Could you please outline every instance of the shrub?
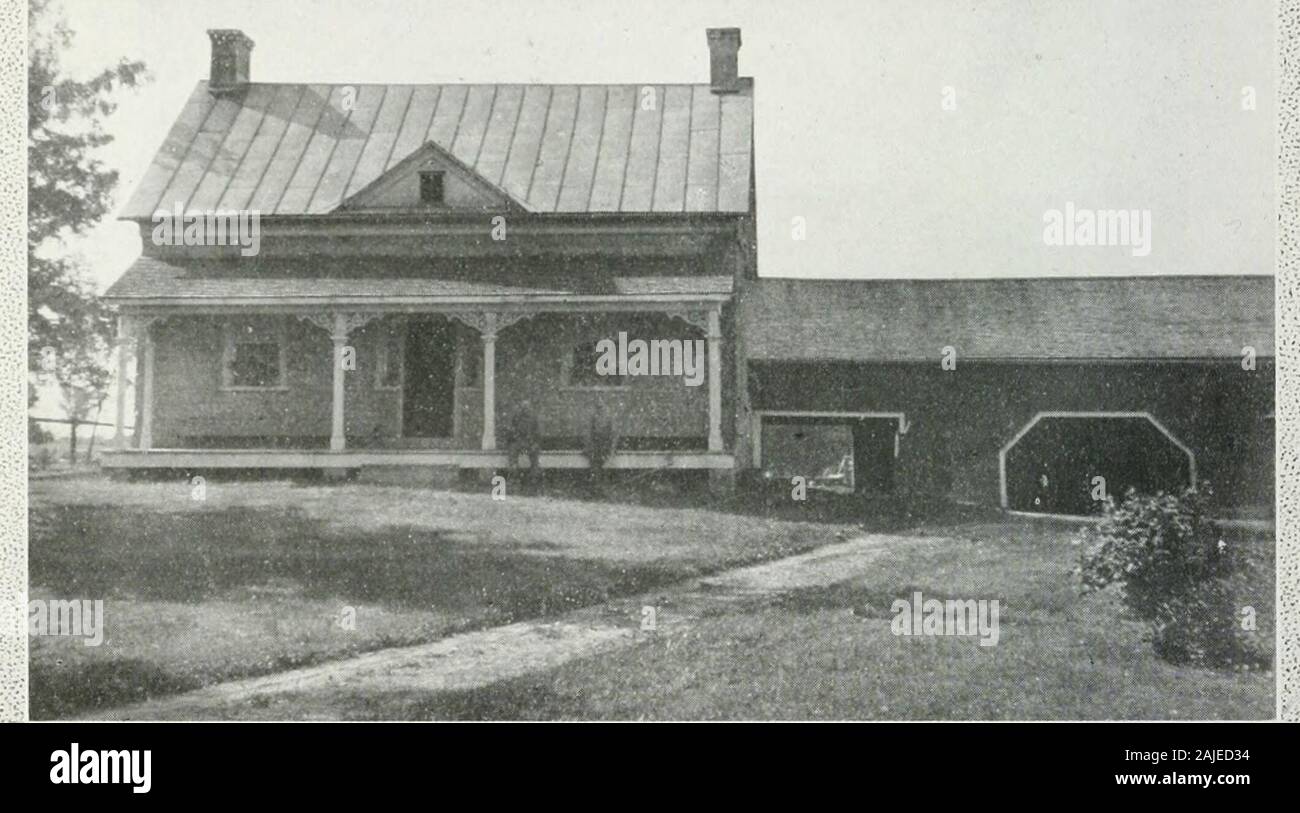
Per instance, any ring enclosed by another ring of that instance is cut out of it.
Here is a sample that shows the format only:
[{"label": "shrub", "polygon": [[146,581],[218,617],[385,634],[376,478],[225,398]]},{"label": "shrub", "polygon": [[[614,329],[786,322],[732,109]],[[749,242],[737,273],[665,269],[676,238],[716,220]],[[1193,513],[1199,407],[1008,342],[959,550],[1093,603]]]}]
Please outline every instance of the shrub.
[{"label": "shrub", "polygon": [[1260,665],[1269,658],[1256,639],[1241,628],[1237,598],[1244,593],[1243,580],[1248,564],[1243,545],[1235,540],[1230,544],[1217,530],[1208,515],[1209,487],[1187,489],[1179,495],[1161,492],[1153,496],[1139,495],[1131,489],[1120,504],[1108,498],[1103,516],[1081,558],[1080,573],[1085,592],[1119,586],[1126,606],[1153,629],[1153,648],[1160,657],[1171,662],[1223,666]]}]

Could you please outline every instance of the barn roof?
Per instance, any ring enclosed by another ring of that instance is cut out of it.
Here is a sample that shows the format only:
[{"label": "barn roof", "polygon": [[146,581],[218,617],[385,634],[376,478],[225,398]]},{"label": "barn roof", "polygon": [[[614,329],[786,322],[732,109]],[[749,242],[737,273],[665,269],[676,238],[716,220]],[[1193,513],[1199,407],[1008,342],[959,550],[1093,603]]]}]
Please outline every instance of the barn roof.
[{"label": "barn roof", "polygon": [[472,301],[476,299],[512,299],[616,296],[633,300],[638,297],[714,297],[732,293],[732,278],[726,275],[698,276],[670,262],[636,275],[596,274],[576,261],[567,273],[538,273],[522,276],[503,265],[481,262],[468,265],[451,261],[432,267],[428,259],[403,263],[391,258],[334,260],[323,258],[253,262],[243,260],[173,263],[150,257],[140,257],[110,289],[105,297],[115,304],[182,304],[186,305],[294,302],[441,301]]},{"label": "barn roof", "polygon": [[745,80],[738,93],[716,94],[707,85],[563,85],[359,84],[351,85],[251,83],[215,96],[199,81],[120,217],[147,220],[158,210],[194,212],[248,209],[267,215],[326,214],[431,141],[531,212],[744,213],[750,209],[752,130],[752,84]]},{"label": "barn roof", "polygon": [[761,279],[749,286],[743,298],[741,323],[749,359],[761,361],[802,360],[835,361],[931,361],[939,359],[943,348],[953,346],[959,359],[1174,359],[1241,358],[1245,346],[1253,347],[1259,356],[1274,355],[1274,280],[1267,276],[1168,276],[1131,278],[1056,278],[965,280],[835,280]]}]

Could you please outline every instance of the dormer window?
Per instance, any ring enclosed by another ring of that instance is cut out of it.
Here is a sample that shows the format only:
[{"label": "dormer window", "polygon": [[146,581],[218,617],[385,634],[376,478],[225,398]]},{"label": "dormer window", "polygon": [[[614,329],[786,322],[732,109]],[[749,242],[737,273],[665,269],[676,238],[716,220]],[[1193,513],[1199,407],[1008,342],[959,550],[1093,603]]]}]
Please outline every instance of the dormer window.
[{"label": "dormer window", "polygon": [[445,172],[438,170],[421,170],[419,174],[420,194],[420,200],[423,205],[440,206],[445,205],[444,193],[445,189]]}]

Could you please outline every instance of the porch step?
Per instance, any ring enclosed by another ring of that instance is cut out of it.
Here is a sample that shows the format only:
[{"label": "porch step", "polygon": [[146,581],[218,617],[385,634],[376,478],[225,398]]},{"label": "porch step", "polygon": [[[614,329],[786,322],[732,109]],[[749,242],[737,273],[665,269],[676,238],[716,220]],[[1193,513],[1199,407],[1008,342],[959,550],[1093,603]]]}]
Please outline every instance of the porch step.
[{"label": "porch step", "polygon": [[357,477],[359,482],[371,484],[443,487],[450,487],[456,483],[460,470],[458,466],[438,465],[372,465],[360,467]]}]

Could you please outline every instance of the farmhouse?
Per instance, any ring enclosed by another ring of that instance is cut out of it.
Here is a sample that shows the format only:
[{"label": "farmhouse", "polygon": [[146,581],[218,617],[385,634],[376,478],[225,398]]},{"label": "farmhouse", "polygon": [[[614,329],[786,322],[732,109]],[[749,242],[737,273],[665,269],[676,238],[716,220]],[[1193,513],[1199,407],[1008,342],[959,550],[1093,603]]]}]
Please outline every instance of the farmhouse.
[{"label": "farmhouse", "polygon": [[[485,470],[505,466],[522,433],[535,435],[541,467],[586,468],[590,440],[611,425],[618,443],[603,465],[617,469],[703,469],[724,490],[740,475],[781,474],[780,450],[818,433],[839,433],[858,492],[912,492],[1028,510],[1079,513],[1096,488],[1169,487],[1207,477],[1234,503],[1271,502],[1272,282],[1268,277],[831,282],[759,278],[756,265],[753,80],[738,75],[739,29],[709,29],[710,81],[694,85],[325,85],[252,82],[252,41],[240,31],[211,30],[211,76],[197,85],[121,216],[139,224],[144,252],[107,294],[120,313],[120,380],[134,379],[135,432],[124,431],[126,387],[120,388],[118,444],[106,467],[161,469],[442,467]],[[602,352],[625,337],[703,349],[703,386],[687,386],[681,376],[612,374]],[[152,240],[160,219],[177,214],[245,213],[258,232],[238,240]]]}]

